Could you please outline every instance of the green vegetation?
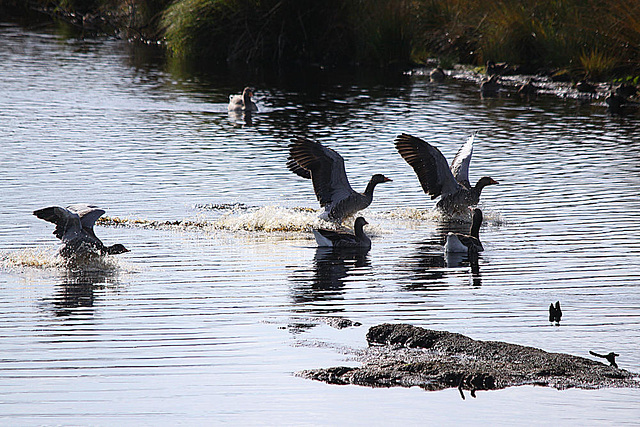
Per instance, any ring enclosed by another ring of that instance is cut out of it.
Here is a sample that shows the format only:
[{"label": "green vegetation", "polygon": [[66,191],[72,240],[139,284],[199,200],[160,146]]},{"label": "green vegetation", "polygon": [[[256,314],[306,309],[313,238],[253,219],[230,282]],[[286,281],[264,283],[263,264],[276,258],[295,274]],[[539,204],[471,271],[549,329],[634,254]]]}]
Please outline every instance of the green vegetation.
[{"label": "green vegetation", "polygon": [[[636,0],[495,0],[489,3],[470,0],[125,0],[32,0],[38,7],[55,11],[59,16],[98,15],[121,32],[165,40],[168,53],[177,58],[273,66],[285,66],[296,64],[344,67],[357,65],[400,68],[436,57],[444,67],[459,63],[482,65],[488,60],[517,64],[528,72],[563,68],[576,78],[585,77],[596,79],[634,77],[640,75],[640,2]],[[18,0],[0,0],[0,8],[17,4]]]}]

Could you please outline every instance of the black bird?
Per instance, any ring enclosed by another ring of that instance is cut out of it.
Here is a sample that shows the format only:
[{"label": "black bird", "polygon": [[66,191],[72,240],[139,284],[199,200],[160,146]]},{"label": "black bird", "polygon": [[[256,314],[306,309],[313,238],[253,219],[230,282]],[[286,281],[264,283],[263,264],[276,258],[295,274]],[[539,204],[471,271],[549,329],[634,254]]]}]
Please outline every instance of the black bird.
[{"label": "black bird", "polygon": [[561,310],[559,301],[557,301],[554,308],[553,302],[549,307],[549,321],[551,322],[555,322],[559,324],[560,321],[562,316],[562,312]]},{"label": "black bird", "polygon": [[527,79],[527,81],[522,84],[517,91],[517,92],[520,96],[530,98],[536,95],[537,91],[536,87],[533,83],[531,79]]},{"label": "black bird", "polygon": [[587,93],[593,96],[597,93],[596,86],[583,79],[578,82],[575,86],[578,92],[583,93]]},{"label": "black bird", "polygon": [[618,368],[618,366],[615,361],[615,358],[620,355],[619,354],[612,352],[609,353],[605,355],[599,354],[592,351],[589,351],[590,354],[594,356],[606,359],[610,364],[612,366],[616,368]]},{"label": "black bird", "polygon": [[122,244],[115,244],[111,246],[105,246],[102,242],[95,234],[93,230],[93,226],[96,220],[103,215],[105,211],[94,206],[79,204],[71,205],[66,208],[55,206],[45,208],[34,211],[33,214],[39,218],[57,225],[53,234],[63,242],[63,246],[59,249],[59,254],[66,258],[81,256],[104,255],[109,254],[111,255],[129,252]]},{"label": "black bird", "polygon": [[358,217],[355,221],[354,226],[354,234],[326,229],[313,229],[314,236],[319,246],[330,247],[352,248],[371,249],[371,240],[364,232],[363,227],[369,223],[362,217]]},{"label": "black bird", "polygon": [[349,185],[342,156],[332,149],[328,148],[317,142],[304,138],[297,138],[292,140],[289,149],[290,155],[287,162],[287,167],[294,173],[304,178],[311,179],[317,199],[325,209],[319,218],[341,223],[343,219],[369,206],[373,199],[373,194],[376,184],[393,181],[381,174],[373,174],[363,194],[356,191]]}]

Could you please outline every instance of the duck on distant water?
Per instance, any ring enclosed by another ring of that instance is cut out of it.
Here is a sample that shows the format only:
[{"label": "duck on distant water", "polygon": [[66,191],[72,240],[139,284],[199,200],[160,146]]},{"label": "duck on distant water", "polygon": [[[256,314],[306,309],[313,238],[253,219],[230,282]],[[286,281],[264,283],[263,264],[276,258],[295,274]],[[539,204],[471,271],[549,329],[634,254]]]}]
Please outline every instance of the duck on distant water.
[{"label": "duck on distant water", "polygon": [[439,66],[431,70],[430,75],[430,80],[433,82],[440,82],[444,81],[446,76],[443,69]]},{"label": "duck on distant water", "polygon": [[381,174],[373,174],[363,194],[353,190],[347,179],[343,158],[335,151],[317,142],[304,138],[294,138],[289,146],[289,157],[286,165],[292,172],[304,178],[311,179],[317,199],[325,209],[320,218],[326,220],[341,223],[343,219],[369,206],[373,199],[373,194],[376,184],[393,181]]},{"label": "duck on distant water", "polygon": [[536,87],[533,83],[531,79],[527,79],[518,89],[517,91],[518,95],[522,96],[523,97],[530,97],[528,98],[535,96],[537,92],[537,88]]},{"label": "duck on distant water", "polygon": [[499,74],[495,74],[487,78],[485,77],[481,82],[480,86],[481,96],[492,96],[497,95],[500,89],[499,78]]},{"label": "duck on distant water", "polygon": [[596,86],[590,83],[585,79],[583,79],[576,83],[575,87],[578,92],[583,93],[587,93],[591,95],[595,95],[597,93]]},{"label": "duck on distant water", "polygon": [[464,253],[475,254],[484,250],[479,238],[479,232],[483,217],[481,210],[476,207],[473,212],[472,224],[468,235],[450,232],[447,236],[444,248],[446,253]]},{"label": "duck on distant water", "polygon": [[342,248],[352,248],[371,249],[371,240],[364,232],[363,227],[369,223],[362,217],[358,217],[355,221],[354,226],[354,234],[321,228],[322,229],[314,229],[313,232],[318,246]]},{"label": "duck on distant water", "polygon": [[498,184],[498,182],[489,177],[482,177],[473,188],[470,184],[468,171],[473,149],[475,134],[471,135],[458,152],[449,167],[446,159],[438,149],[419,138],[406,134],[401,134],[395,138],[396,149],[405,160],[414,170],[420,182],[425,193],[430,195],[432,199],[442,196],[435,207],[450,215],[466,210],[470,206],[478,205],[482,189],[488,185]]},{"label": "duck on distant water", "polygon": [[258,108],[256,104],[252,101],[253,91],[250,87],[245,87],[241,95],[233,94],[229,96],[229,101],[228,110],[236,112],[257,112]]},{"label": "duck on distant water", "polygon": [[53,234],[64,243],[58,254],[66,258],[81,256],[104,255],[109,254],[111,255],[129,252],[122,244],[115,244],[111,246],[105,246],[99,238],[95,235],[93,228],[95,221],[105,213],[105,211],[94,206],[79,204],[71,205],[66,208],[55,206],[45,208],[34,211],[33,214],[39,218],[57,225]]}]

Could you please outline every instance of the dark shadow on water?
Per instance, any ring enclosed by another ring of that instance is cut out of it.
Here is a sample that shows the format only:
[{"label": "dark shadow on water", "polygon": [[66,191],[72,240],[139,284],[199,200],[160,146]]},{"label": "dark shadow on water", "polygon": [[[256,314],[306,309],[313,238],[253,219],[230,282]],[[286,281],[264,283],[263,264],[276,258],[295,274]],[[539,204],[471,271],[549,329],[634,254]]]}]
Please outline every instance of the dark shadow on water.
[{"label": "dark shadow on water", "polygon": [[[345,249],[318,247],[316,251],[311,269],[307,270],[298,270],[289,278],[294,284],[292,291],[292,297],[295,304],[303,304],[311,302],[330,302],[343,299],[344,287],[350,276],[370,274],[370,263],[368,251],[359,249]],[[343,310],[332,305],[330,307],[314,309],[313,313],[320,314],[333,313]]]},{"label": "dark shadow on water", "polygon": [[67,269],[60,277],[60,283],[56,286],[54,295],[43,299],[43,302],[48,309],[52,311],[55,316],[67,318],[85,318],[94,314],[94,306],[96,299],[106,287],[117,285],[117,271],[110,269]]},{"label": "dark shadow on water", "polygon": [[445,278],[449,275],[459,275],[461,269],[470,268],[472,285],[480,287],[482,283],[480,271],[478,254],[456,253],[445,253],[439,237],[435,237],[416,244],[416,249],[398,266],[399,279],[405,282],[404,289],[410,291],[426,291],[443,290],[446,286]]}]

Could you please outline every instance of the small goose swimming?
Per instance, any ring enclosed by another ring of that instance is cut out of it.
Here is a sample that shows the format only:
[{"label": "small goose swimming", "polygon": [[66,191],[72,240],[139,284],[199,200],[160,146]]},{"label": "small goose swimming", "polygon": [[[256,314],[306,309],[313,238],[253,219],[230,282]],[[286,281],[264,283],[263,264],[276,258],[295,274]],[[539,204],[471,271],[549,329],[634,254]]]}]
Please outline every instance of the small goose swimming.
[{"label": "small goose swimming", "polygon": [[435,207],[450,215],[478,204],[483,188],[488,185],[498,184],[498,182],[489,177],[482,177],[473,188],[470,184],[468,171],[473,149],[475,134],[470,135],[466,143],[459,149],[449,168],[446,159],[438,149],[419,138],[406,134],[401,134],[395,138],[396,149],[405,160],[414,170],[420,182],[425,193],[430,195],[432,199],[442,196]]},{"label": "small goose swimming", "polygon": [[344,218],[368,207],[372,203],[374,190],[377,184],[393,181],[381,174],[373,175],[363,193],[355,192],[349,183],[344,166],[344,160],[337,152],[314,141],[304,138],[295,138],[289,146],[289,157],[286,165],[292,172],[304,178],[311,179],[317,199],[325,209],[320,218],[326,220],[341,223]]},{"label": "small goose swimming", "polygon": [[318,246],[331,247],[371,249],[371,240],[364,232],[363,227],[369,223],[362,217],[358,217],[355,221],[354,226],[354,234],[326,229],[314,229],[313,232]]},{"label": "small goose swimming", "polygon": [[430,81],[433,82],[442,82],[444,81],[446,76],[444,70],[439,66],[431,70],[430,75]]},{"label": "small goose swimming", "polygon": [[251,99],[253,95],[253,91],[250,87],[245,87],[241,95],[233,94],[229,96],[229,100],[228,111],[239,112],[258,112],[258,107]]},{"label": "small goose swimming", "polygon": [[473,212],[472,224],[469,235],[457,233],[448,233],[444,248],[446,253],[462,253],[475,254],[484,250],[479,238],[479,232],[483,217],[481,210],[476,207]]},{"label": "small goose swimming", "polygon": [[493,96],[497,95],[501,87],[499,80],[499,74],[494,74],[488,78],[484,78],[481,82],[480,86],[481,96]]},{"label": "small goose swimming", "polygon": [[62,257],[69,258],[76,256],[104,255],[109,254],[111,255],[129,252],[122,244],[115,244],[111,246],[105,246],[99,238],[95,235],[93,228],[95,221],[105,213],[105,211],[94,206],[79,204],[71,205],[66,208],[55,206],[45,208],[34,211],[33,214],[39,218],[57,225],[53,234],[64,243],[59,252]]}]

